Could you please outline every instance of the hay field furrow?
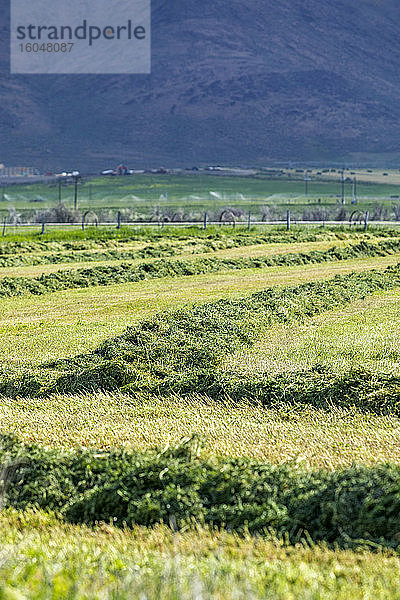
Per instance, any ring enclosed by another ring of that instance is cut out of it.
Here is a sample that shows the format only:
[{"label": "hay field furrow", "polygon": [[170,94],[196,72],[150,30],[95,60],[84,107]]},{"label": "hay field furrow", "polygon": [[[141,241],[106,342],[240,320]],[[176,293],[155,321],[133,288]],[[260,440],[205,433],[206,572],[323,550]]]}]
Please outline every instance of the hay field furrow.
[{"label": "hay field furrow", "polygon": [[387,462],[400,463],[400,419],[395,416],[379,416],[361,413],[355,409],[337,408],[329,412],[311,407],[297,407],[288,404],[270,408],[252,403],[215,400],[195,394],[189,397],[132,396],[117,392],[109,393],[100,392],[77,395],[54,395],[47,398],[0,399],[0,421],[3,429],[15,433],[25,441],[60,448],[89,447],[104,449],[123,446],[143,451],[150,446],[165,446],[178,443],[183,437],[198,434],[204,436],[206,453],[210,456],[250,457],[279,464],[289,461],[297,461],[301,464],[329,470],[351,465],[355,462],[371,465]]},{"label": "hay field furrow", "polygon": [[394,255],[400,252],[400,240],[388,240],[376,243],[370,243],[363,241],[359,243],[342,247],[332,246],[326,250],[310,250],[306,252],[275,254],[251,257],[226,258],[222,257],[200,257],[189,260],[183,257],[171,259],[160,259],[135,263],[123,262],[116,264],[92,266],[88,268],[61,270],[51,273],[47,273],[34,277],[5,277],[0,280],[0,297],[16,297],[26,295],[41,295],[67,289],[81,288],[111,285],[117,283],[134,282],[159,278],[189,276],[199,274],[229,270],[239,270],[279,266],[302,265],[317,263],[343,261],[355,258]]},{"label": "hay field furrow", "polygon": [[[398,588],[400,477],[400,373],[400,239],[372,227],[367,238],[358,232],[300,231],[274,231],[251,244],[223,231],[207,232],[215,247],[202,253],[205,232],[192,230],[170,233],[165,230],[118,244],[110,231],[110,246],[137,251],[152,245],[155,257],[137,259],[132,269],[160,264],[156,254],[167,243],[172,253],[163,264],[182,264],[182,270],[160,271],[154,278],[116,283],[112,278],[91,280],[93,269],[112,269],[122,261],[106,261],[107,237],[85,240],[81,234],[47,232],[46,244],[35,252],[45,261],[76,253],[77,262],[66,262],[63,275],[69,289],[43,289],[44,293],[0,298],[0,463],[10,475],[1,497],[7,508],[0,511],[0,532],[5,552],[0,564],[0,596],[8,600],[55,598],[132,598],[132,593],[150,600],[212,600],[313,598],[393,600]],[[48,263],[0,269],[0,276],[51,276],[62,264]],[[85,281],[73,280],[82,268],[81,258],[89,252]],[[205,524],[230,527],[231,533],[205,528]],[[26,248],[38,238],[26,235]],[[272,258],[284,264],[261,263]],[[69,244],[86,246],[71,251]],[[189,272],[197,263],[201,272]]]},{"label": "hay field furrow", "polygon": [[336,275],[343,275],[353,272],[363,272],[372,269],[384,269],[399,262],[398,255],[375,258],[363,258],[337,262],[289,267],[273,267],[261,269],[248,269],[147,281],[109,286],[61,291],[35,297],[0,298],[0,333],[2,337],[0,348],[0,361],[18,364],[36,363],[90,351],[102,341],[121,332],[127,326],[134,324],[140,319],[161,310],[174,308],[195,302],[202,303],[221,298],[235,298],[273,286],[294,285],[309,281],[325,280]]},{"label": "hay field furrow", "polygon": [[[332,242],[318,241],[293,244],[273,244],[242,246],[234,248],[204,252],[188,252],[187,248],[176,247],[170,252],[160,250],[159,254],[152,259],[147,257],[146,262],[155,262],[161,258],[169,259],[173,256],[178,256],[183,260],[193,260],[194,253],[198,258],[209,258],[211,252],[213,257],[230,259],[239,258],[250,258],[275,255],[282,255],[302,252],[306,253],[313,250],[322,251],[327,250],[332,247]],[[7,266],[2,267],[0,262],[0,277],[36,277],[42,274],[58,272],[60,270],[75,270],[85,268],[91,268],[103,265],[116,265],[128,260],[129,264],[137,265],[143,262],[143,258],[137,257],[137,251],[128,254],[121,252],[113,258],[99,258],[98,253],[94,253],[88,261],[88,254],[79,256],[78,252],[71,256],[71,260],[52,262],[49,255],[48,263],[33,265]],[[341,248],[351,245],[347,240],[338,242],[334,245]]]},{"label": "hay field furrow", "polygon": [[[281,288],[267,288],[261,292],[230,301],[222,300],[157,314],[153,318],[141,320],[136,326],[126,329],[121,336],[111,338],[89,354],[41,365],[34,371],[8,372],[7,365],[3,371],[1,389],[3,394],[18,396],[48,395],[53,392],[74,392],[121,389],[129,389],[134,393],[142,391],[169,394],[173,392],[186,394],[200,390],[214,397],[227,395],[238,399],[242,396],[269,404],[285,400],[287,381],[279,375],[271,379],[267,372],[251,374],[219,370],[225,358],[237,351],[253,348],[273,325],[301,322],[332,309],[337,309],[380,292],[393,290],[400,287],[399,265],[380,271],[372,270],[366,273],[355,273],[321,282],[315,282]],[[299,372],[294,379],[295,384],[288,397],[291,402],[306,402],[318,407],[332,402],[341,406],[347,403],[378,414],[392,411],[397,415],[397,404],[391,396],[393,387],[400,385],[395,377],[391,379],[385,374],[370,382],[368,372],[350,372],[343,377],[339,372],[326,369],[317,363],[309,372]],[[353,382],[349,390],[343,390],[347,376]],[[383,385],[382,398],[375,397],[376,389]]]}]

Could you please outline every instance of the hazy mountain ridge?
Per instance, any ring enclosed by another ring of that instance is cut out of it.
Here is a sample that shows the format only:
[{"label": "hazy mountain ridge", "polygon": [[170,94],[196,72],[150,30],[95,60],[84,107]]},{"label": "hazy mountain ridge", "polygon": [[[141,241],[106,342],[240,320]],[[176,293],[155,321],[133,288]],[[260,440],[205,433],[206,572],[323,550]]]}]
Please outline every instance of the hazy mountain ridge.
[{"label": "hazy mountain ridge", "polygon": [[8,23],[0,29],[1,64],[0,95],[0,162],[33,164],[45,168],[77,167],[95,169],[123,160],[134,166],[155,164],[188,165],[211,162],[253,164],[274,160],[319,160],[346,156],[352,153],[399,153],[400,126],[400,5],[392,0],[350,0],[332,3],[328,0],[243,1],[200,3],[191,0],[153,1],[152,72],[151,76],[12,76],[8,74]]}]

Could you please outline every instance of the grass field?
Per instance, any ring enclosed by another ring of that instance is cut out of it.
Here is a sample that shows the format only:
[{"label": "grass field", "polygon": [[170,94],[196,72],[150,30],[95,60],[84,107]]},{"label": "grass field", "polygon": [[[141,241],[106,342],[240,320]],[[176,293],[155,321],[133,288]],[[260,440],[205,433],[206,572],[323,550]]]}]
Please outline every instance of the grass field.
[{"label": "grass field", "polygon": [[331,229],[244,229],[100,230],[84,232],[62,231],[8,235],[0,243],[0,412],[1,514],[0,599],[89,598],[191,599],[390,599],[398,597],[400,506],[400,376],[400,239],[397,232],[373,227],[368,232]]},{"label": "grass field", "polygon": [[288,547],[269,541],[204,530],[175,534],[165,527],[157,527],[151,530],[136,527],[133,531],[122,531],[108,526],[92,529],[60,524],[51,517],[33,513],[22,515],[6,512],[0,524],[4,549],[4,556],[0,569],[3,584],[2,595],[6,599],[77,598],[162,598],[167,600],[201,598],[208,599],[256,599],[323,598],[337,600],[375,598],[379,600],[397,597],[400,562],[396,554],[341,551],[335,552],[324,548]]},{"label": "grass field", "polygon": [[[381,172],[345,171],[345,207],[341,203],[342,192],[339,172],[322,173],[315,170],[306,175],[310,180],[306,194],[304,175],[288,169],[279,176],[261,172],[254,177],[244,177],[224,175],[214,176],[202,172],[173,175],[141,174],[130,177],[99,177],[80,181],[78,194],[79,222],[83,212],[93,210],[103,222],[116,221],[118,209],[126,221],[156,220],[166,218],[173,220],[202,220],[205,211],[211,219],[218,220],[222,211],[228,208],[235,210],[238,220],[246,221],[249,210],[255,220],[271,220],[285,218],[286,210],[291,209],[293,218],[308,220],[347,220],[354,209],[370,212],[370,218],[378,220],[397,220],[398,214],[394,208],[398,206],[400,195],[400,172],[391,171],[385,177]],[[3,218],[9,215],[9,222],[14,222],[19,214],[24,222],[35,219],[42,220],[36,214],[51,209],[55,209],[59,203],[59,185],[55,182],[49,184],[3,185],[0,196],[0,214]],[[65,182],[61,189],[61,201],[71,211],[74,206],[74,184]],[[353,206],[353,176],[358,177],[357,192],[358,203]],[[57,221],[57,217],[47,214],[47,221]]]}]

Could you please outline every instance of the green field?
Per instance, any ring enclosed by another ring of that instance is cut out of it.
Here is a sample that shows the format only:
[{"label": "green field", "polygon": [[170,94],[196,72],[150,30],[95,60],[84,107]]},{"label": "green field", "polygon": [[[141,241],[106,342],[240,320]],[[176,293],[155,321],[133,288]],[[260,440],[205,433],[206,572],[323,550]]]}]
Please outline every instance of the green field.
[{"label": "green field", "polygon": [[294,219],[305,220],[347,220],[354,210],[369,211],[371,220],[398,220],[399,215],[400,183],[399,173],[392,172],[385,178],[380,174],[358,173],[357,197],[359,202],[353,206],[352,174],[346,172],[345,194],[346,206],[341,205],[341,186],[339,173],[318,174],[314,171],[306,193],[304,175],[289,170],[279,177],[261,173],[252,177],[212,175],[203,172],[174,175],[139,174],[128,177],[102,177],[82,179],[78,187],[78,213],[72,214],[74,205],[74,182],[64,182],[61,188],[61,201],[70,212],[66,214],[55,211],[59,201],[59,188],[56,182],[47,184],[3,185],[0,196],[0,215],[11,223],[18,222],[41,221],[44,214],[48,222],[74,219],[80,223],[83,212],[93,210],[102,222],[116,222],[117,212],[121,211],[122,221],[132,222],[153,220],[194,221],[203,220],[203,215],[207,211],[209,220],[218,220],[225,209],[232,209],[238,221],[247,221],[249,211],[254,220],[279,220],[285,218],[286,210],[290,210]]},{"label": "green field", "polygon": [[400,232],[371,226],[367,232],[345,228],[229,228],[91,229],[87,231],[8,232],[0,243],[0,462],[1,533],[0,599],[218,599],[397,599],[400,562],[400,374]]}]

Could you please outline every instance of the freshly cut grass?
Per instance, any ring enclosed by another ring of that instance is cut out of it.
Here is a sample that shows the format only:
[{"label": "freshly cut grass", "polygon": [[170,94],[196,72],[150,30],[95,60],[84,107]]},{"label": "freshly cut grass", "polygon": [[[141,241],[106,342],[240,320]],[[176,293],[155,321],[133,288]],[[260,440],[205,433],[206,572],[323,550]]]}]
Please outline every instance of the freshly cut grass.
[{"label": "freshly cut grass", "polygon": [[248,374],[261,373],[276,374],[310,369],[316,364],[330,368],[338,374],[352,370],[362,369],[394,375],[398,375],[398,368],[400,353],[400,290],[394,290],[369,297],[352,303],[346,307],[317,316],[307,322],[280,326],[270,329],[267,334],[251,348],[227,357],[224,367],[229,371]]},{"label": "freshly cut grass", "polygon": [[37,232],[29,234],[24,231],[15,233],[0,242],[0,255],[8,255],[45,252],[61,252],[116,248],[123,247],[127,245],[165,242],[177,244],[182,243],[202,243],[209,244],[215,242],[222,248],[261,243],[286,243],[354,239],[365,240],[388,237],[399,237],[399,230],[373,226],[369,228],[368,232],[356,231],[350,231],[345,225],[341,228],[317,227],[313,228],[293,227],[290,231],[286,231],[284,227],[253,228],[249,231],[241,229],[210,227],[205,230],[201,227],[183,227],[178,229],[169,227],[162,228],[148,227],[138,228],[125,227],[117,231],[116,227],[80,230],[48,230],[43,236]]},{"label": "freshly cut grass", "polygon": [[5,506],[19,509],[38,508],[55,511],[71,522],[93,524],[99,521],[112,522],[120,526],[168,524],[173,528],[184,528],[195,522],[242,533],[256,533],[262,535],[271,532],[294,543],[303,539],[344,547],[358,547],[362,546],[399,548],[400,514],[400,466],[388,463],[369,467],[355,465],[339,471],[307,470],[293,464],[274,465],[245,458],[208,458],[202,454],[201,441],[198,437],[186,438],[178,445],[141,452],[118,450],[103,452],[96,450],[63,451],[22,444],[15,438],[4,436],[0,439],[0,458],[2,465],[2,495]]},{"label": "freshly cut grass", "polygon": [[282,404],[273,409],[252,403],[217,400],[196,396],[188,398],[176,397],[133,397],[116,392],[68,396],[53,396],[44,399],[0,398],[0,430],[18,434],[25,441],[61,448],[91,447],[103,449],[122,445],[137,450],[144,450],[156,444],[161,447],[178,443],[182,436],[202,435],[205,440],[205,452],[210,456],[240,457],[245,456],[278,464],[287,461],[293,461],[316,468],[337,469],[357,462],[372,466],[380,462],[400,462],[400,421],[397,417],[363,414],[351,408],[334,408],[330,411],[299,405]]},{"label": "freshly cut grass", "polygon": [[[0,254],[0,269],[15,267],[49,265],[96,262],[122,260],[126,261],[141,260],[151,258],[162,258],[181,255],[213,254],[222,255],[230,253],[239,255],[260,254],[264,251],[271,254],[276,250],[286,253],[296,251],[327,248],[332,244],[332,240],[316,240],[290,243],[283,241],[279,243],[271,242],[269,238],[261,235],[257,237],[243,236],[238,235],[234,238],[210,239],[193,238],[188,240],[170,241],[159,240],[152,244],[143,245],[143,244],[126,241],[119,243],[111,243],[111,248],[82,250],[79,246],[75,249],[67,251],[50,252],[25,252],[13,254]],[[380,237],[356,236],[352,238],[344,236],[342,241],[338,235],[337,245],[345,245],[353,242],[368,241],[378,242],[389,239]],[[394,237],[392,241],[397,242],[399,237]]]},{"label": "freshly cut grass", "polygon": [[57,598],[57,600],[130,600],[137,598],[143,600],[281,600],[297,599],[318,600],[367,600],[393,600],[398,594],[399,557],[395,553],[342,550],[333,551],[320,546],[307,547],[299,544],[295,547],[261,538],[240,537],[232,533],[212,531],[202,528],[177,534],[164,526],[149,528],[136,527],[131,531],[103,525],[93,529],[61,523],[52,516],[41,512],[28,511],[24,512],[6,511],[0,514],[0,533],[3,549],[0,567],[0,594],[4,600]]},{"label": "freshly cut grass", "polygon": [[[198,391],[205,393],[214,398],[227,397],[237,401],[244,398],[250,401],[260,402],[265,406],[277,406],[287,403],[291,405],[307,405],[331,411],[332,407],[355,407],[359,410],[379,415],[391,414],[400,416],[400,377],[377,373],[359,369],[338,374],[334,370],[317,365],[310,370],[298,371],[280,374],[273,376],[264,373],[260,373],[245,377],[238,375],[234,372],[219,373],[215,376],[211,375],[203,386],[200,379],[196,381]],[[186,391],[184,387],[180,390],[181,394]],[[194,383],[190,381],[189,390]]]},{"label": "freshly cut grass", "polygon": [[[331,541],[332,535],[340,545],[363,545],[376,550],[376,543],[397,548],[397,467],[382,467],[381,462],[400,462],[398,439],[400,422],[393,414],[400,395],[396,378],[397,292],[371,294],[314,317],[298,313],[288,326],[275,322],[265,326],[237,353],[228,340],[218,363],[201,362],[190,373],[201,378],[174,379],[182,348],[164,344],[174,360],[160,356],[159,364],[143,360],[143,373],[149,367],[151,391],[166,392],[166,397],[139,393],[118,392],[47,397],[52,377],[69,375],[66,362],[31,370],[32,380],[41,379],[46,396],[39,398],[17,397],[0,399],[0,428],[20,434],[24,440],[66,449],[79,445],[100,449],[95,460],[104,467],[104,449],[120,445],[140,451],[139,463],[149,446],[174,446],[183,435],[207,435],[204,453],[192,460],[219,466],[227,457],[239,459],[241,484],[248,480],[243,456],[288,468],[295,477],[322,467],[332,477],[326,503],[312,502],[319,484],[317,476],[301,519],[317,513],[325,521],[312,531],[312,539]],[[247,535],[248,518],[241,537],[192,527],[185,533],[172,532],[164,526],[119,530],[108,525],[93,529],[62,524],[50,515],[30,511],[26,513],[7,510],[0,515],[0,535],[4,544],[0,569],[0,598],[155,598],[173,599],[242,598],[395,598],[398,590],[398,557],[384,552],[333,552],[321,547],[286,547],[284,543]],[[101,341],[119,334],[122,329],[156,310],[178,306],[187,301],[203,302],[224,297],[232,298],[274,284],[289,284],[355,270],[368,270],[397,262],[395,255],[300,266],[235,270],[84,289],[71,289],[41,296],[1,299],[2,357],[23,363],[90,352]],[[25,499],[44,488],[51,497],[58,480],[71,479],[75,470],[63,469],[64,452],[56,452],[56,477],[46,472],[42,449],[38,448],[30,486],[25,487]],[[160,498],[152,484],[171,481],[183,471],[163,473],[152,466],[149,496],[140,504],[141,518],[154,518]],[[341,510],[361,503],[362,509],[339,523],[341,529],[323,529],[331,518],[331,508],[341,520]],[[232,511],[242,516],[249,507],[232,488],[223,515],[232,502],[241,501]],[[75,518],[82,519],[84,505],[90,523],[95,511],[87,498],[80,497]],[[168,508],[164,521],[174,527],[182,522]],[[216,400],[192,394],[204,384]],[[287,349],[271,349],[284,330]],[[361,397],[363,413],[349,407],[336,408],[341,403],[357,404]],[[82,378],[87,365],[72,361],[71,366]],[[365,345],[361,370],[356,372],[357,354]],[[287,368],[302,372],[297,378],[281,376]],[[84,463],[85,482],[93,475],[92,464]],[[360,319],[351,318],[350,308],[366,311]],[[110,502],[106,516],[107,522],[117,515]],[[382,525],[392,529],[376,536],[373,529]],[[345,467],[350,476],[341,480],[337,469]],[[343,336],[337,332],[343,312],[345,316]],[[181,456],[184,476],[192,468]],[[168,503],[183,500],[167,491]],[[261,398],[271,384],[277,393]],[[389,407],[386,416],[377,416],[372,412],[382,412],[382,405]],[[326,395],[334,383],[336,390],[328,403]],[[139,380],[139,390],[148,389],[148,381]],[[192,502],[196,497],[186,490],[182,495]],[[363,462],[365,467],[349,469],[353,462]],[[117,510],[127,499],[117,495]],[[257,254],[261,248],[246,246],[247,251]],[[271,502],[262,515],[273,515]],[[242,402],[244,394],[258,402]],[[302,539],[290,530],[291,540]],[[316,362],[329,369],[313,368]],[[174,395],[181,388],[187,396]],[[246,517],[255,515],[253,505]],[[216,250],[218,256],[231,250]],[[262,348],[267,338],[271,348]],[[358,326],[363,340],[357,341]],[[369,399],[375,394],[375,408]],[[239,365],[241,356],[248,365]],[[364,490],[369,498],[363,503]]]},{"label": "freshly cut grass", "polygon": [[7,298],[1,299],[0,330],[2,341],[0,348],[0,360],[8,364],[39,364],[44,361],[71,356],[90,351],[107,338],[120,334],[129,325],[160,310],[174,308],[195,302],[204,303],[223,298],[237,298],[273,285],[293,285],[308,281],[323,280],[338,274],[369,271],[373,268],[382,269],[398,263],[398,256],[376,257],[338,262],[307,265],[296,267],[271,267],[263,269],[248,269],[240,271],[227,271],[177,278],[156,279],[134,283],[62,291],[44,295]]},{"label": "freshly cut grass", "polygon": [[[40,262],[36,262],[13,266],[0,267],[0,277],[19,277],[23,276],[36,277],[42,274],[58,272],[60,268],[75,269],[92,268],[97,266],[118,264],[122,261],[129,260],[130,265],[140,264],[143,258],[156,260],[158,258],[168,258],[172,256],[178,256],[182,259],[191,260],[194,255],[207,256],[212,252],[215,257],[226,258],[256,257],[268,255],[306,252],[313,250],[323,251],[331,248],[331,243],[326,241],[319,241],[295,244],[262,244],[247,246],[242,246],[220,250],[203,250],[196,245],[190,246],[169,247],[164,245],[159,246],[153,245],[145,248],[146,254],[142,251],[133,251],[129,252],[117,251],[106,252],[102,255],[101,253],[86,253],[76,252],[71,255],[71,260],[62,261],[63,254],[60,255],[60,261],[43,260]],[[345,241],[338,243],[340,247],[349,243]],[[27,259],[35,258],[35,255],[26,255]],[[50,257],[37,255],[41,259]],[[167,252],[163,252],[163,247],[167,247]]]},{"label": "freshly cut grass", "polygon": [[[390,290],[400,286],[400,265],[381,272],[354,273],[324,282],[314,282],[281,289],[271,288],[242,299],[229,301],[223,300],[167,313],[160,313],[128,329],[120,336],[103,343],[97,350],[88,355],[42,365],[41,369],[10,377],[6,370],[0,388],[3,395],[44,395],[54,392],[66,393],[105,389],[129,389],[133,392],[144,390],[154,393],[188,393],[199,391],[210,394],[254,397],[266,400],[285,398],[287,383],[283,376],[273,380],[263,375],[257,378],[235,377],[217,370],[226,356],[246,347],[251,347],[271,325],[302,320],[366,297],[378,291]],[[370,383],[368,373],[356,373],[349,376],[355,383],[345,398],[354,402],[362,389],[374,394],[366,408],[387,410],[396,408],[398,383],[396,379],[377,378]],[[325,399],[324,384],[330,399],[340,392],[340,399],[346,386],[346,379],[326,370],[315,369],[313,373],[298,374],[296,382],[300,386],[309,378],[310,384],[304,389],[303,400],[318,404]],[[385,394],[381,397],[376,394],[381,381],[385,382]],[[294,384],[292,398],[296,397],[297,389]],[[364,395],[360,396],[359,404],[364,405]]]},{"label": "freshly cut grass", "polygon": [[[0,268],[0,286],[2,280],[33,278],[37,279],[43,276],[48,276],[55,273],[58,276],[60,272],[71,273],[78,270],[89,269],[93,269],[97,267],[107,267],[121,264],[118,260],[111,259],[111,260],[80,262],[53,264],[42,264],[33,266],[29,265],[3,268]],[[132,266],[136,263],[132,261]]]},{"label": "freshly cut grass", "polygon": [[299,265],[322,262],[339,261],[360,257],[370,257],[390,255],[400,251],[400,240],[391,239],[377,244],[362,241],[358,244],[344,247],[333,247],[325,251],[312,250],[307,253],[281,254],[266,256],[243,258],[201,258],[193,260],[161,260],[150,262],[145,262],[134,265],[127,263],[121,263],[117,265],[99,266],[91,268],[59,271],[55,273],[47,273],[37,277],[5,277],[0,280],[0,297],[19,296],[26,294],[38,295],[73,288],[111,285],[116,283],[133,282],[149,279],[171,277],[181,277],[218,271],[237,269],[265,268],[270,266]]}]

